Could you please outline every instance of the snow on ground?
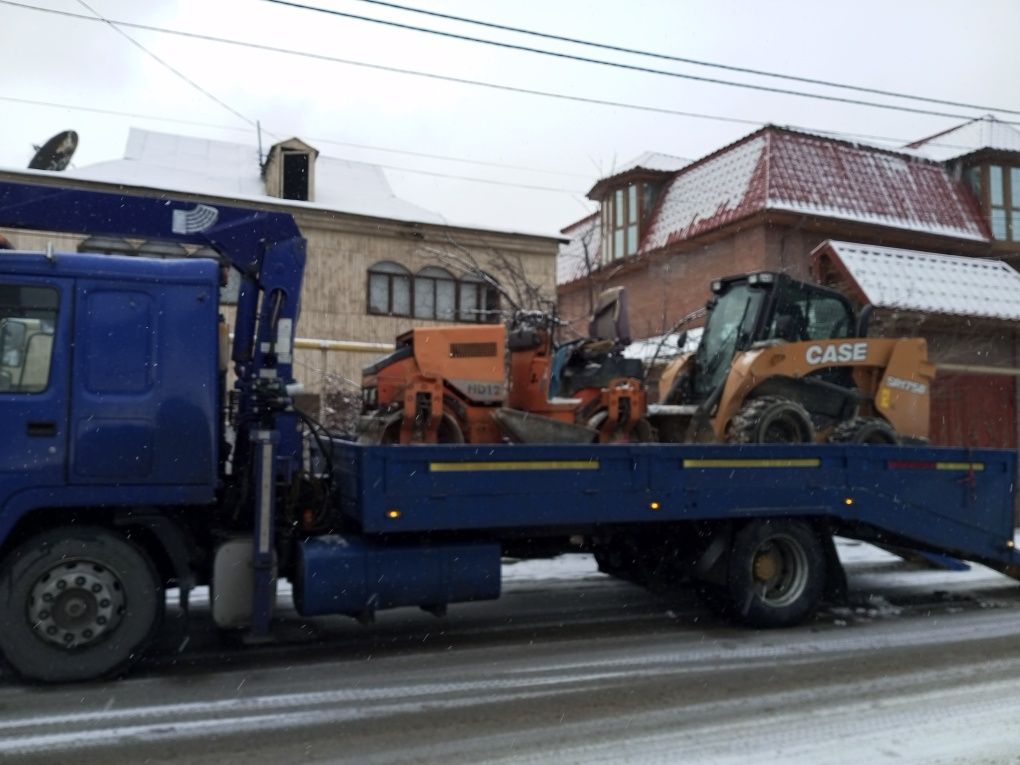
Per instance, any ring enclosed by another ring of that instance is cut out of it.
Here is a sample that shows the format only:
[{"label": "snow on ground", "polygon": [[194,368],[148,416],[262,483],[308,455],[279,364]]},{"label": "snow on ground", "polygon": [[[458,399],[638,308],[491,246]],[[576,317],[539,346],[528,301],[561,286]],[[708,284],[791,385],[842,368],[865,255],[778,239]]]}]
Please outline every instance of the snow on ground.
[{"label": "snow on ground", "polygon": [[[1004,576],[987,567],[971,563],[967,571],[951,571],[907,565],[892,571],[892,566],[901,562],[900,557],[865,542],[837,537],[836,546],[841,562],[852,569],[874,567],[882,582],[886,585],[939,587],[945,585],[962,585],[983,580],[1005,580]],[[540,581],[597,579],[607,576],[598,570],[594,557],[588,553],[572,553],[549,558],[527,560],[505,559],[502,568],[502,580],[504,584],[516,583],[521,584]],[[278,584],[278,595],[282,604],[290,602],[292,589],[289,581],[281,580]],[[191,598],[192,604],[208,604],[208,588],[200,587],[193,591]],[[177,602],[177,590],[169,590],[168,595],[170,603]],[[1017,536],[1020,545],[1020,531]]]}]

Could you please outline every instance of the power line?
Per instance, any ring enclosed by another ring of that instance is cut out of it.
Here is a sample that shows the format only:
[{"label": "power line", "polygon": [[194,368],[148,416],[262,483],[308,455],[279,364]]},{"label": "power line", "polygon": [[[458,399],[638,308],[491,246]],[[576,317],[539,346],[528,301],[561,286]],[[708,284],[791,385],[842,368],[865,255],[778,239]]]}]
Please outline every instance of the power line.
[{"label": "power line", "polygon": [[559,35],[474,19],[378,0],[357,0],[364,3],[397,10],[494,29],[527,35],[545,39],[663,60],[729,71],[859,92],[957,107],[999,112],[1018,115],[1020,111],[1016,110],[958,102],[824,80],[700,60]]},{"label": "power line", "polygon": [[261,0],[267,3],[400,29],[424,33],[452,39],[583,63],[593,64],[630,71],[671,77],[704,83],[820,100],[931,116],[972,119],[975,115],[962,115],[837,96],[811,93],[784,88],[748,83],[743,83],[711,77],[683,73],[559,52],[432,29],[299,3],[292,0]]},{"label": "power line", "polygon": [[[29,105],[143,119],[248,133],[253,132],[251,128],[212,123],[137,112],[125,111],[0,95],[0,101]],[[428,158],[533,172],[544,172],[557,175],[589,178],[586,174],[569,173],[470,159],[439,154],[433,154],[336,140],[323,137],[310,136],[307,140],[321,143]],[[849,140],[859,139],[884,142],[900,147],[908,143],[908,139],[868,134],[842,132],[793,125],[788,127],[805,132],[830,136],[838,139]],[[702,115],[692,115],[707,119],[760,126],[765,123],[720,116]],[[932,141],[925,145],[949,148],[969,149],[969,146]],[[409,168],[399,168],[407,172],[418,172]]]},{"label": "power line", "polygon": [[313,136],[309,136],[306,140],[314,142],[403,155],[462,163],[494,168],[515,170],[561,176],[567,176],[579,178],[590,178],[583,174],[530,167],[526,166],[463,158],[453,156],[390,148]]},{"label": "power line", "polygon": [[246,122],[253,127],[256,127],[256,122],[247,117],[216,96],[141,44],[117,26],[117,24],[104,17],[92,8],[83,0],[78,0],[78,3],[94,15],[97,21],[101,21],[137,48],[196,90],[204,95],[235,116]]},{"label": "power line", "polygon": [[[530,184],[525,184],[446,173],[372,162],[374,166],[390,170],[443,178],[447,178],[471,182],[541,191],[569,194],[575,196],[584,194],[580,190]],[[4,96],[0,96],[0,100],[18,103],[81,111],[97,112],[102,114],[168,121],[224,129],[252,132],[249,128],[231,127],[193,121],[179,120],[138,113],[126,112],[30,100]],[[470,163],[474,160],[459,159],[427,154],[348,143],[321,138],[310,138],[316,142],[356,146],[383,151],[389,151],[433,158],[447,159]],[[482,165],[494,165],[498,167],[514,167],[509,165],[504,166],[493,163],[478,162]],[[569,174],[584,177],[577,174]]]},{"label": "power line", "polygon": [[226,125],[143,113],[86,106],[0,95],[0,101],[53,108],[95,113],[113,116],[121,116],[173,123],[249,133],[254,132],[252,128]]},{"label": "power line", "polygon": [[[120,26],[205,41],[288,55],[385,72],[527,95],[537,96],[593,105],[606,106],[645,112],[755,126],[760,126],[762,121],[699,113],[653,106],[586,97],[507,85],[422,71],[365,62],[257,43],[131,22],[115,21]],[[10,0],[0,0],[0,4],[92,22],[100,21],[92,17],[70,12],[36,6]],[[974,119],[973,115],[932,113],[932,115],[970,121]],[[1002,120],[1001,124],[1020,125],[1020,122]],[[889,106],[885,108],[895,109],[900,108]],[[904,108],[905,111],[919,111]]]},{"label": "power line", "polygon": [[535,190],[569,194],[574,195],[583,195],[584,192],[576,190],[545,186],[514,183],[489,179],[413,169],[383,164],[371,163],[381,168],[404,172],[409,172],[423,175],[461,180],[492,185],[505,186]]},{"label": "power line", "polygon": [[[248,133],[254,132],[252,128],[236,126],[143,113],[94,107],[0,95],[0,101],[36,106],[94,113],[112,116],[121,116],[141,119]],[[582,174],[485,161],[447,155],[421,152],[343,141],[321,137],[311,136],[306,139],[319,143],[390,153],[490,167],[569,177],[588,178],[589,176]],[[409,172],[415,172],[409,168],[404,169]]]}]

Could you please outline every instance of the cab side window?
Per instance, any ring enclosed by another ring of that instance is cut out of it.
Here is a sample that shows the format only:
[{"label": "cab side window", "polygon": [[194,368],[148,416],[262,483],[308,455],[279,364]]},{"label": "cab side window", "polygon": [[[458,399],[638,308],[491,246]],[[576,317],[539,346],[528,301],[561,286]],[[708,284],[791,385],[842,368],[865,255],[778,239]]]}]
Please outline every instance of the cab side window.
[{"label": "cab side window", "polygon": [[56,324],[59,295],[56,289],[32,285],[2,284],[0,288],[0,393],[41,393],[48,387],[53,350],[54,329]]}]

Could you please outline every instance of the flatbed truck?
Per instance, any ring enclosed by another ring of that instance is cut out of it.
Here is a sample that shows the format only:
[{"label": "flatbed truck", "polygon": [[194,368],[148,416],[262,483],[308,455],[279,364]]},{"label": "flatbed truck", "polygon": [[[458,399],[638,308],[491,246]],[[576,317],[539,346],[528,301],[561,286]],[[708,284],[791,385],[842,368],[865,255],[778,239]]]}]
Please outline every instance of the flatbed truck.
[{"label": "flatbed truck", "polygon": [[139,657],[160,630],[167,588],[178,587],[185,615],[190,589],[203,583],[212,587],[212,618],[220,628],[269,635],[277,579],[291,580],[295,607],[301,615],[345,614],[365,619],[384,607],[416,606],[441,615],[450,603],[499,597],[501,558],[589,549],[603,570],[659,590],[694,585],[710,606],[755,627],[785,627],[806,619],[825,597],[838,597],[846,583],[832,542],[833,533],[977,561],[1016,577],[1020,560],[1012,544],[1016,455],[1010,451],[840,444],[736,445],[700,444],[367,446],[332,436],[294,407],[293,351],[304,261],[304,242],[290,215],[267,206],[249,209],[129,191],[110,193],[40,172],[29,181],[0,178],[0,226],[170,240],[212,247],[243,278],[230,351],[218,297],[221,264],[196,257],[174,261],[62,252],[0,252],[0,419],[7,435],[0,445],[0,649],[8,666],[25,678],[56,683],[119,675]]}]

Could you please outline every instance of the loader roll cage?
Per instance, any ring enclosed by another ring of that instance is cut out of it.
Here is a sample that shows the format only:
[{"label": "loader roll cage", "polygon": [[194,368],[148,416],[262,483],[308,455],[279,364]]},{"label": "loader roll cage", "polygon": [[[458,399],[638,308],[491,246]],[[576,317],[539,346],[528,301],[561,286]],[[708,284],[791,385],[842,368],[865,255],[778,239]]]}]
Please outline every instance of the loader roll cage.
[{"label": "loader roll cage", "polygon": [[718,280],[712,284],[713,295],[707,306],[709,314],[701,341],[695,355],[696,371],[693,382],[694,403],[701,403],[725,380],[735,355],[763,343],[837,339],[851,337],[857,328],[854,310],[848,299],[833,290],[797,281],[782,273],[763,272]]}]

